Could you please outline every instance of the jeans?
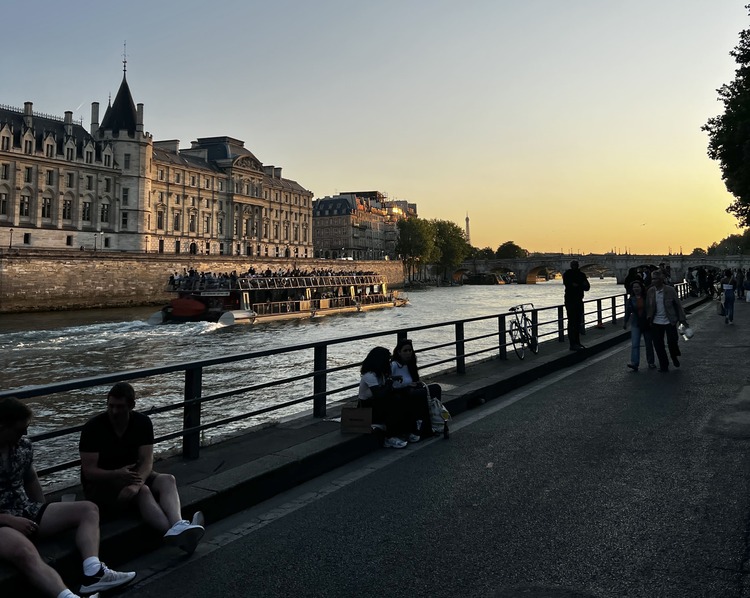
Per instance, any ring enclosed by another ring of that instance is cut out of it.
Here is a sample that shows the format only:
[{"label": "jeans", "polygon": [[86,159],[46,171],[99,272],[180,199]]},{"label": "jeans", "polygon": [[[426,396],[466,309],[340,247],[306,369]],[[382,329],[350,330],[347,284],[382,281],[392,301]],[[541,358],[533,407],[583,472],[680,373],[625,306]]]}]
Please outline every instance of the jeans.
[{"label": "jeans", "polygon": [[567,330],[569,339],[570,347],[576,347],[580,345],[581,322],[582,322],[584,312],[583,301],[581,300],[572,300],[569,299],[565,301],[565,306],[567,314]]},{"label": "jeans", "polygon": [[733,321],[734,310],[735,298],[734,290],[726,290],[724,298],[725,318],[725,322],[729,322]]},{"label": "jeans", "polygon": [[641,337],[643,337],[645,345],[647,363],[650,365],[655,363],[654,349],[652,339],[651,331],[649,328],[643,329],[639,328],[637,323],[631,325],[631,363],[636,366],[638,366],[640,361],[640,351]]}]

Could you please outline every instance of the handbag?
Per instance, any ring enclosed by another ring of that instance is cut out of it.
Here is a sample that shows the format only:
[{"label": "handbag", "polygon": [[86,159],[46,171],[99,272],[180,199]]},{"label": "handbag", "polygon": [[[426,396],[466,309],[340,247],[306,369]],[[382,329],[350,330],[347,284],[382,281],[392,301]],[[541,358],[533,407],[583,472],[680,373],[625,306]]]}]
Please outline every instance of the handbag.
[{"label": "handbag", "polygon": [[725,316],[725,310],[724,305],[720,300],[717,305],[717,315],[721,316]]},{"label": "handbag", "polygon": [[445,407],[440,400],[434,397],[430,397],[428,400],[428,404],[433,432],[442,432],[447,421],[451,420],[451,416],[449,412]]}]

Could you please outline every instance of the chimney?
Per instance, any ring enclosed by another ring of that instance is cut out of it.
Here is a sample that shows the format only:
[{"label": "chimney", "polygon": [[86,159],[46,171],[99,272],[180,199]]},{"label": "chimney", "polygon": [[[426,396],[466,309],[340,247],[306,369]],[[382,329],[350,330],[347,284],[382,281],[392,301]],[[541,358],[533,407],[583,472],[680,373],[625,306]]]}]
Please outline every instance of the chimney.
[{"label": "chimney", "polygon": [[274,167],[269,165],[264,165],[263,168],[264,174],[272,178],[273,178],[274,174]]},{"label": "chimney", "polygon": [[91,107],[91,129],[90,133],[93,137],[97,133],[99,126],[99,102],[92,102]]},{"label": "chimney", "polygon": [[136,130],[138,132],[143,132],[143,103],[137,103],[137,109]]},{"label": "chimney", "polygon": [[64,128],[66,136],[71,136],[73,133],[73,111],[65,111],[64,116]]},{"label": "chimney", "polygon": [[277,179],[281,179],[282,178],[281,175],[282,168],[280,167],[274,167],[273,170],[273,177]]},{"label": "chimney", "polygon": [[33,103],[28,101],[24,103],[24,123],[27,128],[32,128],[33,107]]}]

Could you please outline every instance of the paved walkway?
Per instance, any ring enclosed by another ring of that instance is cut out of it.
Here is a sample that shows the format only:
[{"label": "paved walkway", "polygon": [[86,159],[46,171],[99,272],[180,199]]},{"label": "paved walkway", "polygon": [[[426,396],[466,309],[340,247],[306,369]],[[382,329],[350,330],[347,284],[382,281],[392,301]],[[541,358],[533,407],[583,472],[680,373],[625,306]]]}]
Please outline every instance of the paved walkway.
[{"label": "paved walkway", "polygon": [[[185,512],[202,509],[210,524],[378,449],[375,436],[341,434],[334,409],[330,409],[332,419],[324,421],[304,418],[242,436],[202,450],[200,460],[189,461],[173,458],[157,463],[157,470],[172,473],[178,478]],[[580,363],[609,348],[623,343],[630,336],[619,327],[610,324],[603,330],[590,329],[584,341],[589,348],[579,353],[569,352],[566,343],[544,343],[538,356],[528,355],[522,363],[511,353],[507,362],[493,360],[471,367],[465,376],[450,374],[436,378],[444,387],[444,400],[459,423],[467,410],[561,369]],[[160,546],[160,539],[134,520],[104,523],[102,531],[102,557],[112,566],[132,559],[146,550]],[[43,545],[44,553],[73,585],[80,569],[79,557],[70,548],[70,536]],[[23,582],[11,569],[0,565],[0,594],[23,591]],[[716,419],[711,425],[736,431],[742,429],[742,411],[731,411]],[[691,348],[715,341],[709,335],[698,333],[691,342]],[[745,309],[738,309],[738,323],[732,332],[740,329]],[[635,376],[655,376],[655,372],[643,371]]]}]

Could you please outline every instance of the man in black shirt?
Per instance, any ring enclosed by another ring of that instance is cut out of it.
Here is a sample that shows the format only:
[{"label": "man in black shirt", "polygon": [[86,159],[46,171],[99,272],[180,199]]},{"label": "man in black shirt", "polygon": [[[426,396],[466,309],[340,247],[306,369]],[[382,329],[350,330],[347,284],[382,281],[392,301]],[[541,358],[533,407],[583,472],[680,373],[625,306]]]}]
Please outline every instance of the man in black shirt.
[{"label": "man in black shirt", "polygon": [[134,410],[135,404],[135,391],[129,383],[116,383],[107,396],[107,410],[88,421],[82,430],[79,444],[82,483],[86,497],[105,509],[121,508],[131,506],[136,507],[145,521],[163,535],[166,543],[180,547],[191,555],[204,533],[202,512],[196,511],[192,521],[182,519],[180,501],[175,479],[172,475],[153,472],[153,447],[154,439],[153,426],[149,417]]},{"label": "man in black shirt", "polygon": [[581,326],[584,315],[583,297],[585,292],[590,290],[590,284],[586,276],[579,268],[579,263],[576,259],[570,262],[570,269],[564,272],[563,277],[563,281],[565,288],[565,305],[567,314],[569,343],[571,351],[576,351],[584,348],[580,341],[580,336]]}]

